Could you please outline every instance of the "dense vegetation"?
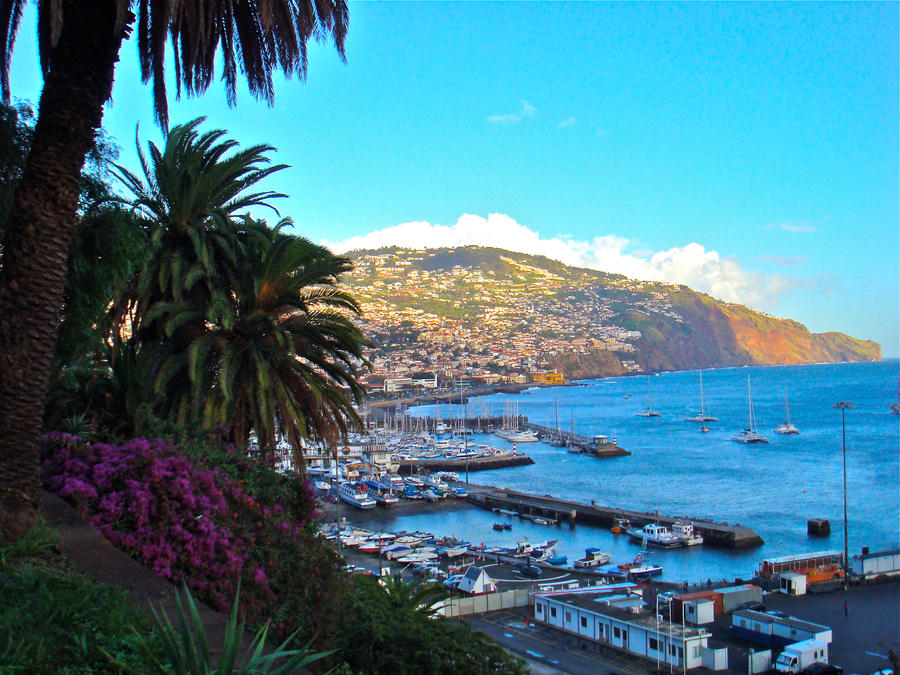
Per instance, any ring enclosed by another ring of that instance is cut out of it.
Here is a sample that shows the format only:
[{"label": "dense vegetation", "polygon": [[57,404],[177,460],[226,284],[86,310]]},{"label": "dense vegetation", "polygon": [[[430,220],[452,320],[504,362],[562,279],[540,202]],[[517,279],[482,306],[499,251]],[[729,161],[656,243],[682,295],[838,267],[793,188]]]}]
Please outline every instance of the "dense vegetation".
[{"label": "dense vegetation", "polygon": [[139,672],[149,672],[149,661],[137,636],[143,634],[151,655],[161,655],[161,645],[153,631],[150,615],[130,604],[122,591],[98,584],[74,571],[64,558],[55,552],[56,533],[41,523],[16,542],[0,541],[0,670],[5,673],[33,673],[38,666],[42,672],[67,673],[74,675],[122,671],[113,666],[112,658]]},{"label": "dense vegetation", "polygon": [[[358,309],[354,300],[336,285],[348,261],[285,231],[289,220],[272,227],[245,214],[248,206],[265,206],[278,196],[252,187],[280,166],[269,163],[267,146],[241,149],[218,131],[201,133],[197,121],[172,129],[163,148],[150,145],[141,178],[118,167],[113,170],[133,195],[126,200],[115,195],[103,168],[116,154],[107,144],[84,179],[83,203],[70,259],[61,333],[71,337],[54,355],[52,384],[47,401],[41,463],[43,486],[73,503],[111,542],[161,576],[183,586],[220,612],[229,610],[240,592],[240,617],[256,628],[267,626],[269,637],[331,654],[308,668],[338,667],[339,672],[372,672],[389,667],[400,672],[521,672],[521,665],[486,638],[472,635],[462,623],[429,616],[433,589],[420,589],[398,580],[383,585],[349,577],[334,549],[318,533],[314,499],[303,475],[276,474],[269,461],[277,433],[284,433],[299,451],[305,439],[331,441],[357,421],[350,403],[362,392],[355,380],[363,338],[351,320]],[[127,665],[142,673],[153,670],[133,630],[148,635],[149,621],[114,592],[98,589],[72,600],[89,582],[58,579],[41,567],[7,568],[3,548],[2,596],[25,600],[22,609],[9,605],[0,616],[0,670],[14,672],[23,663],[68,663],[69,672],[111,672]],[[26,108],[8,113],[5,134],[27,143],[31,118]],[[62,613],[64,619],[27,649],[18,647],[17,621],[36,633]],[[13,142],[6,173],[0,173],[0,193],[18,178],[14,162],[26,150]],[[260,451],[251,456],[246,451],[250,428],[258,433]],[[149,654],[164,661],[155,632],[150,632]]]}]

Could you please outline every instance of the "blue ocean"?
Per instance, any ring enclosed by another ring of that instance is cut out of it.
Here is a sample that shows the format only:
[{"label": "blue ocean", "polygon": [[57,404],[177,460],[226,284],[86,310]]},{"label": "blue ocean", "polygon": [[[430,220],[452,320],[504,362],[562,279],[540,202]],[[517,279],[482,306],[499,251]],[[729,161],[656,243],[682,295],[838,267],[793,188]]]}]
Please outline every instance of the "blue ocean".
[{"label": "blue ocean", "polygon": [[[899,362],[895,359],[880,362],[703,370],[705,411],[720,421],[707,423],[711,431],[701,434],[698,423],[685,420],[700,409],[700,377],[697,370],[587,381],[563,387],[536,388],[515,395],[499,394],[470,399],[464,408],[468,416],[499,414],[515,405],[531,421],[588,435],[605,434],[633,454],[605,460],[538,443],[521,444],[516,448],[535,459],[531,466],[470,473],[471,482],[662,514],[738,523],[754,529],[766,543],[760,547],[740,551],[703,547],[652,552],[652,559],[664,566],[663,579],[678,582],[751,577],[761,558],[824,550],[843,550],[843,475],[841,412],[833,406],[843,400],[854,406],[846,411],[848,534],[851,555],[868,546],[872,551],[900,547],[900,416],[890,413],[889,405],[898,401]],[[588,547],[599,547],[611,553],[616,564],[634,558],[641,546],[600,527],[559,525],[551,528],[514,518],[511,532],[495,532],[491,527],[498,515],[475,508],[460,511],[399,517],[383,514],[383,527],[394,529],[422,529],[490,544],[511,545],[526,536],[532,543],[559,537],[559,551],[575,559]],[[757,429],[771,441],[766,444],[743,445],[729,439],[748,425],[748,374]],[[413,408],[411,415],[457,417],[464,407],[444,405]],[[831,537],[808,536],[807,519],[824,518],[831,521]],[[787,397],[791,421],[801,430],[798,436],[775,435],[774,427],[785,420]],[[506,448],[512,445],[493,435],[475,436],[472,441]],[[660,417],[635,416],[650,404]]]}]

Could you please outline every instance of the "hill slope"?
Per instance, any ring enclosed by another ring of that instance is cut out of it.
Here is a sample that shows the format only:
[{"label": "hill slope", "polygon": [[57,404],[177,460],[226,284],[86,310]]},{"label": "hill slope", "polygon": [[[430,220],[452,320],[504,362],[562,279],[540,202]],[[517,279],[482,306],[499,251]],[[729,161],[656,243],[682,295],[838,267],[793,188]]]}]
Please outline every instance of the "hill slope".
[{"label": "hill slope", "polygon": [[569,378],[590,377],[642,370],[666,370],[747,365],[789,364],[880,359],[880,345],[838,333],[813,334],[796,321],[775,318],[738,305],[721,302],[684,286],[632,280],[622,276],[568,266],[547,258],[482,247],[418,250],[395,248],[351,253],[357,268],[343,280],[364,306],[364,327],[373,340],[375,365],[391,372],[446,369],[469,373],[559,370]]}]

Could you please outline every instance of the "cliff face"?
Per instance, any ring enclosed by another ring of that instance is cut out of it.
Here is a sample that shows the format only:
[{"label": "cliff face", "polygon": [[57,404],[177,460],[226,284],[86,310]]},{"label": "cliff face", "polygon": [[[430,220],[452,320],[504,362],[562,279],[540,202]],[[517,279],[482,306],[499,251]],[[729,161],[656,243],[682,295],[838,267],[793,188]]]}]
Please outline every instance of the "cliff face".
[{"label": "cliff face", "polygon": [[746,352],[752,363],[781,365],[841,361],[872,361],[881,359],[881,346],[871,341],[857,339],[838,332],[812,333],[803,325],[795,321],[778,319],[757,313],[739,305],[722,305],[721,310],[727,318],[736,340]]}]

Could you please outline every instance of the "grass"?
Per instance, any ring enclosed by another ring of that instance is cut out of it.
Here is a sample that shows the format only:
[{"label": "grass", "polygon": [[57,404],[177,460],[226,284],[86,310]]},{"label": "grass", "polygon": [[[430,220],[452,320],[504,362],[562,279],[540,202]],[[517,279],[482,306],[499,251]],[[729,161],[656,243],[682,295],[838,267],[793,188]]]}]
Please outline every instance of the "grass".
[{"label": "grass", "polygon": [[43,672],[77,675],[91,673],[119,673],[131,668],[140,672],[145,671],[148,662],[140,645],[139,635],[143,635],[153,651],[160,651],[160,646],[149,614],[129,602],[124,592],[97,583],[76,572],[68,561],[56,551],[57,534],[42,522],[15,543],[0,542],[0,672],[5,674]]}]

